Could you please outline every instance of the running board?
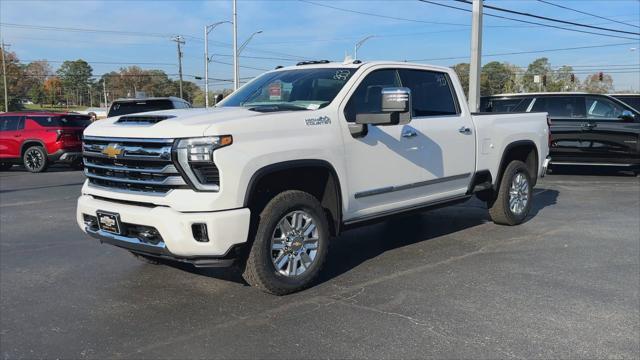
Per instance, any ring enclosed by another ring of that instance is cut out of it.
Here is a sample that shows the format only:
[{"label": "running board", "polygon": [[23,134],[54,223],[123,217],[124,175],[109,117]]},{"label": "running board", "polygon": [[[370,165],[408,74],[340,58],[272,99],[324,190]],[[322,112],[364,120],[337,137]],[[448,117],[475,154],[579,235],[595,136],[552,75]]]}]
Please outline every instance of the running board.
[{"label": "running board", "polygon": [[621,167],[631,167],[636,165],[634,164],[627,164],[605,163],[598,163],[576,162],[560,162],[552,161],[551,164],[554,165],[569,165],[574,166],[572,165],[579,166],[602,166]]}]

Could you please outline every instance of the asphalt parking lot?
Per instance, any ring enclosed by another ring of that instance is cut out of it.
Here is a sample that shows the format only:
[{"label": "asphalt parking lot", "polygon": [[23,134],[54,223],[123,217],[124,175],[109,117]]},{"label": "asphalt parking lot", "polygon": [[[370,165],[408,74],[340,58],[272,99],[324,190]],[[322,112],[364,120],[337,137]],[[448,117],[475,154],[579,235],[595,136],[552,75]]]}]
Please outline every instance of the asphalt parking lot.
[{"label": "asphalt parking lot", "polygon": [[101,244],[83,235],[75,223],[75,201],[83,181],[81,172],[58,168],[44,174],[28,174],[16,166],[12,171],[0,173],[0,348],[2,358],[434,358],[637,358],[640,353],[640,178],[616,173],[557,172],[543,179],[537,186],[532,217],[523,225],[511,228],[490,224],[484,204],[474,200],[464,204],[400,218],[349,231],[333,242],[321,284],[300,293],[284,297],[269,296],[245,285],[237,271],[197,270],[182,266],[158,266],[143,264],[122,250]]}]

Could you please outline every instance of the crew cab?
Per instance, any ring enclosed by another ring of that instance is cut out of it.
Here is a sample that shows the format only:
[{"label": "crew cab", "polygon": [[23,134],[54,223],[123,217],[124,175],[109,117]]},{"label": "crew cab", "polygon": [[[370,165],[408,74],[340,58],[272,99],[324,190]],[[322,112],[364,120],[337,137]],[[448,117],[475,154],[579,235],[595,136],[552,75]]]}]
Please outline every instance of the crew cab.
[{"label": "crew cab", "polygon": [[450,68],[405,63],[348,61],[340,64],[317,60],[267,72],[240,88],[212,109],[173,110],[110,118],[92,124],[84,132],[84,156],[86,180],[77,204],[77,221],[82,230],[99,241],[126,249],[148,263],[163,259],[190,263],[199,267],[239,265],[248,284],[277,295],[295,292],[313,283],[327,258],[329,241],[347,229],[405,212],[463,202],[475,194],[488,203],[490,217],[498,224],[517,225],[527,218],[533,199],[532,189],[548,164],[548,129],[546,113],[500,114],[470,114],[461,85]]},{"label": "crew cab", "polygon": [[543,111],[549,113],[551,124],[551,134],[550,153],[552,166],[570,165],[575,166],[604,166],[625,169],[640,173],[640,113],[624,102],[606,95],[583,93],[564,93],[536,93],[504,94],[483,98],[481,102],[481,110],[496,112],[535,112]]},{"label": "crew cab", "polygon": [[6,170],[16,164],[23,164],[28,171],[35,173],[45,171],[50,164],[57,162],[75,165],[80,164],[82,148],[81,142],[82,132],[91,122],[90,116],[68,113],[22,112],[0,113],[0,170]]}]

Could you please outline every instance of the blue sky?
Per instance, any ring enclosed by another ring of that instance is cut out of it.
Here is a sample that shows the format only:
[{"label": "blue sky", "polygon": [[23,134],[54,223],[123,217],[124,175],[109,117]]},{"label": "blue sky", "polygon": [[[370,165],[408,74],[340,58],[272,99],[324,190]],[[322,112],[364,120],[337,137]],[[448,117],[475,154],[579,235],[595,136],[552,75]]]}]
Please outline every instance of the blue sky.
[{"label": "blue sky", "polygon": [[[445,8],[412,0],[368,1],[333,1],[309,0],[319,4],[410,20],[388,19],[342,11],[297,0],[239,1],[238,5],[239,43],[255,31],[263,30],[244,51],[242,55],[282,59],[241,58],[241,77],[253,77],[265,69],[295,63],[297,58],[342,60],[346,53],[352,53],[354,43],[364,36],[377,34],[360,49],[359,57],[365,60],[404,60],[461,57],[457,59],[430,60],[425,62],[446,66],[461,62],[468,62],[471,18],[469,13]],[[63,60],[82,58],[89,62],[97,75],[134,63],[154,63],[139,65],[144,68],[158,68],[177,75],[176,45],[169,39],[172,34],[185,35],[184,70],[186,80],[193,80],[192,75],[203,76],[203,25],[231,18],[231,1],[57,1],[1,0],[0,8],[1,35],[22,60],[48,59],[55,68]],[[611,44],[632,43],[627,45],[536,54],[507,55],[483,58],[483,63],[496,60],[525,66],[537,57],[547,56],[554,67],[575,65],[580,79],[586,70],[610,72],[614,68],[621,69],[612,74],[617,89],[640,90],[640,42],[526,25],[500,19],[485,17],[483,53],[488,54]],[[555,3],[636,26],[623,25],[558,8],[533,0],[485,0],[486,4],[589,24],[640,33],[640,0],[548,0]],[[209,49],[215,60],[231,64],[231,25],[225,24],[212,31]],[[210,78],[232,79],[232,66],[213,62],[210,67]],[[130,32],[126,34],[25,28],[9,24],[49,27],[108,30]],[[453,6],[469,8],[466,4],[437,0]],[[635,65],[635,70],[622,65]]]}]

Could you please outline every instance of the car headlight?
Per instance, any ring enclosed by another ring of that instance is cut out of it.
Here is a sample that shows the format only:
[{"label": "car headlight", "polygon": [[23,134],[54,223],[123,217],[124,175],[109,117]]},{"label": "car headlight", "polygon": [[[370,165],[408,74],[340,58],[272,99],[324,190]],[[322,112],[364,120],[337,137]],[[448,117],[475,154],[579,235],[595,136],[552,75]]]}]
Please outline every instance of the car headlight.
[{"label": "car headlight", "polygon": [[231,144],[233,140],[231,135],[219,136],[178,139],[175,148],[178,164],[190,182],[197,190],[210,191],[219,191],[219,175],[218,170],[213,160],[213,154],[214,150]]}]

